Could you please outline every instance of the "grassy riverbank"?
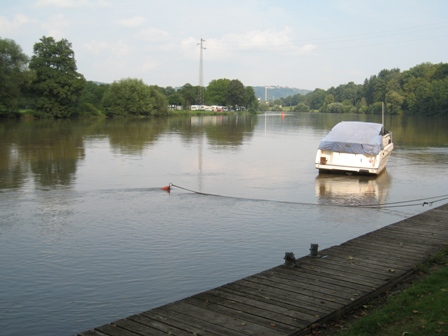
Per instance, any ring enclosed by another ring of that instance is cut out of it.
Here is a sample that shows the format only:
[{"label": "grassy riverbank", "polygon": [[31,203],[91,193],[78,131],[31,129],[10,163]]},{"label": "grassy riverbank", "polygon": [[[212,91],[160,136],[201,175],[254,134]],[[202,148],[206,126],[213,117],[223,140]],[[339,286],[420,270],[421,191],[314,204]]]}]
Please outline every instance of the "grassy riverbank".
[{"label": "grassy riverbank", "polygon": [[415,276],[411,279],[393,289],[385,295],[365,305],[360,309],[318,330],[314,330],[310,335],[331,336],[329,335],[346,336],[412,336],[435,335],[448,335],[448,248],[446,248],[431,259],[427,264],[419,265]]}]

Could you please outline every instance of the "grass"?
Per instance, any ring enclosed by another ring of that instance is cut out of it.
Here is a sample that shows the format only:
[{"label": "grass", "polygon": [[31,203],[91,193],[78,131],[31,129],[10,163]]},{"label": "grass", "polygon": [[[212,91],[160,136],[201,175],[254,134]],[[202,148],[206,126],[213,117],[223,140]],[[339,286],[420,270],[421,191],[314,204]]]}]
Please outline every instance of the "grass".
[{"label": "grass", "polygon": [[448,247],[441,251],[441,252],[431,259],[428,264],[418,266],[416,270],[428,272],[423,278],[397,294],[388,296],[385,303],[379,307],[375,305],[362,311],[362,317],[355,321],[352,325],[346,326],[335,335],[340,336],[387,336],[391,335],[404,336],[443,335],[448,335]]}]

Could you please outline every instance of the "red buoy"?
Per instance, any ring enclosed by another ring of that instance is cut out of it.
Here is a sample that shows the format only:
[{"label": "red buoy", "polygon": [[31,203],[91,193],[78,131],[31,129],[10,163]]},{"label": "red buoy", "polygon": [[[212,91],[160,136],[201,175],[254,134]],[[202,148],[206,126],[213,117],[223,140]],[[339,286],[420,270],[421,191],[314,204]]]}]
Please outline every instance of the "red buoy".
[{"label": "red buoy", "polygon": [[171,186],[169,185],[167,186],[165,186],[161,188],[161,190],[168,191],[170,191]]}]

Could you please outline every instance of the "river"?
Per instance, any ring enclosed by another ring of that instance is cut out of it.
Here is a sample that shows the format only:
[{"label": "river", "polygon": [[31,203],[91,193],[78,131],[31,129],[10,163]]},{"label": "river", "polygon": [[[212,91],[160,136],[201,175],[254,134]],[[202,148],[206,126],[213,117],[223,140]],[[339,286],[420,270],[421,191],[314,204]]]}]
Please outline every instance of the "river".
[{"label": "river", "polygon": [[[447,202],[448,168],[448,119],[390,116],[385,119],[386,128],[393,132],[394,149],[385,172],[376,178],[352,176],[320,175],[313,165],[318,143],[336,123],[342,120],[381,121],[381,116],[269,113],[256,116],[234,116],[174,117],[143,120],[81,120],[3,121],[0,126],[0,329],[3,336],[42,335],[70,335],[201,292],[281,264],[287,250],[299,257],[309,253],[310,244],[318,244],[320,249],[337,244]],[[169,193],[160,189],[171,183],[175,185]],[[382,204],[379,208],[363,208],[361,205]]]}]

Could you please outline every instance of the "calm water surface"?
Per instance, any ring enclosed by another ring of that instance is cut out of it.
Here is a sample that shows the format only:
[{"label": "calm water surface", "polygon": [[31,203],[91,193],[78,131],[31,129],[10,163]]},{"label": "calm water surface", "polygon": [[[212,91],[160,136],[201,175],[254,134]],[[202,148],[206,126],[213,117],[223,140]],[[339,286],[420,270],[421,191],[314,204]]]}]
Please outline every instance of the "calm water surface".
[{"label": "calm water surface", "polygon": [[[349,176],[319,175],[313,163],[319,141],[339,120],[381,121],[375,116],[271,114],[254,116],[185,117],[150,120],[0,122],[0,329],[2,335],[71,335],[200,292],[281,264],[285,251],[292,251],[299,257],[308,254],[311,243],[318,243],[320,249],[328,247],[429,209],[422,206],[423,199],[433,197],[435,207],[446,202],[448,179],[448,120],[392,117],[386,119],[386,125],[393,133],[395,148],[385,173],[377,178]],[[375,210],[346,205],[392,204]],[[169,193],[159,190],[170,183],[180,186]],[[214,195],[201,195],[181,188]]]}]

